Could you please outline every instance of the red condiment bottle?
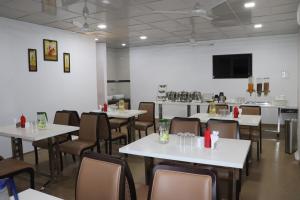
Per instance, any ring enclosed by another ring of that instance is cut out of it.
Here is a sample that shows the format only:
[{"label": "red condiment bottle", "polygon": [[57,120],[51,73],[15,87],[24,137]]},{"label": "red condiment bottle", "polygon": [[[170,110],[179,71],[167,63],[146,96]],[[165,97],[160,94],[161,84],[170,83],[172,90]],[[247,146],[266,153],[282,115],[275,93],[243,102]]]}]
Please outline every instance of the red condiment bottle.
[{"label": "red condiment bottle", "polygon": [[234,118],[238,118],[239,112],[239,110],[237,106],[235,106],[233,112]]},{"label": "red condiment bottle", "polygon": [[103,107],[103,111],[106,112],[107,112],[108,107],[107,103],[104,103]]},{"label": "red condiment bottle", "polygon": [[26,119],[24,115],[22,114],[20,118],[20,124],[21,128],[25,128]]},{"label": "red condiment bottle", "polygon": [[205,131],[204,136],[204,147],[207,148],[211,148],[211,131],[208,127]]}]

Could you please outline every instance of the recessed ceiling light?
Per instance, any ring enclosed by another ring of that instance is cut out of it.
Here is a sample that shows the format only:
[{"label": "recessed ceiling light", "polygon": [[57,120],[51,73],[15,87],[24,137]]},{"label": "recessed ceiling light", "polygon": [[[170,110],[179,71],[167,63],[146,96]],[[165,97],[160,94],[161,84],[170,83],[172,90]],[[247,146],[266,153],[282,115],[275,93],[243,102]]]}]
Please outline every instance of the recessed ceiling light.
[{"label": "recessed ceiling light", "polygon": [[95,37],[95,41],[98,41],[100,39],[96,38]]},{"label": "recessed ceiling light", "polygon": [[263,27],[263,25],[261,24],[256,24],[255,23],[254,28],[258,29]]},{"label": "recessed ceiling light", "polygon": [[122,43],[122,46],[125,47],[126,45],[126,43]]},{"label": "recessed ceiling light", "polygon": [[110,4],[110,1],[108,0],[102,0],[102,3],[105,4]]},{"label": "recessed ceiling light", "polygon": [[141,40],[146,40],[147,38],[147,36],[143,36],[145,35],[141,36],[140,37]]},{"label": "recessed ceiling light", "polygon": [[256,3],[255,5],[255,2],[246,2],[244,5],[245,8],[251,8],[255,7]]},{"label": "recessed ceiling light", "polygon": [[98,27],[100,29],[106,29],[107,27],[107,25],[105,24],[98,24],[97,28]]}]

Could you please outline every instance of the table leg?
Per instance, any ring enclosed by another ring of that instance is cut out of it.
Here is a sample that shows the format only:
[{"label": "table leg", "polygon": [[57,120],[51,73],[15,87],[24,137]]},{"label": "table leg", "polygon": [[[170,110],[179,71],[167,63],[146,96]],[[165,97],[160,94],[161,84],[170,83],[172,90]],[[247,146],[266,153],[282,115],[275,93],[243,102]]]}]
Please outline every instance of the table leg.
[{"label": "table leg", "polygon": [[[260,147],[260,153],[262,153],[262,128],[261,123],[260,121],[259,128],[259,133]],[[280,128],[280,123],[279,126]],[[279,131],[280,133],[280,130]]]},{"label": "table leg", "polygon": [[16,138],[12,137],[11,139],[12,153],[14,159],[24,160],[23,152],[22,139],[20,138]]},{"label": "table leg", "polygon": [[162,104],[158,104],[159,108],[159,119],[162,119],[163,117],[163,113]]},{"label": "table leg", "polygon": [[129,123],[128,127],[129,125],[128,129],[129,133],[128,131],[128,142],[130,143],[134,141],[135,141],[135,117],[132,117],[128,119],[128,125]]},{"label": "table leg", "polygon": [[60,161],[60,155],[58,143],[55,138],[56,137],[50,137],[52,138],[48,138],[48,143],[49,165],[50,175],[52,180],[56,178],[56,177],[60,175],[60,168],[61,170]]},{"label": "table leg", "polygon": [[187,117],[190,117],[191,115],[191,105],[187,105]]},{"label": "table leg", "polygon": [[150,185],[151,178],[152,174],[153,166],[154,165],[153,162],[153,158],[151,157],[144,157],[145,167],[145,181],[146,185]]},{"label": "table leg", "polygon": [[201,112],[201,108],[200,105],[197,105],[196,107],[197,111],[195,112],[200,113]]},{"label": "table leg", "polygon": [[232,169],[232,200],[235,200],[239,198],[237,198],[236,183],[237,185],[236,178],[236,174],[235,176],[236,171],[233,167]]}]

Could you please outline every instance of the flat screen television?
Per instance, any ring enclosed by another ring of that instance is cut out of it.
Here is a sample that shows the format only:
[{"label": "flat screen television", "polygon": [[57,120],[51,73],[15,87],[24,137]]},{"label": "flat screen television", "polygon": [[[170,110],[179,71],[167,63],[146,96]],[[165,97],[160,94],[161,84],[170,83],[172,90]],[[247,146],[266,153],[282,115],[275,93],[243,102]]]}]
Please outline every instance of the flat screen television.
[{"label": "flat screen television", "polygon": [[252,76],[252,54],[231,54],[229,55],[213,55],[213,79],[218,79],[237,78],[247,78],[251,76]]}]

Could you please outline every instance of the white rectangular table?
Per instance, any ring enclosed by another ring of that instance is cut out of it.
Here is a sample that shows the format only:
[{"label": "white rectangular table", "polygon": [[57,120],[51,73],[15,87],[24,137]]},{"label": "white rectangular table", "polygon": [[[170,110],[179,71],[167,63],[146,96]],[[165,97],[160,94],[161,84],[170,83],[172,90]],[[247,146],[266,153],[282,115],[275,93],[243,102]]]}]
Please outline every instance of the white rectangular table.
[{"label": "white rectangular table", "polygon": [[[18,158],[23,160],[23,153],[22,140],[31,142],[40,140],[44,139],[48,139],[48,143],[49,147],[53,144],[56,144],[55,137],[56,136],[68,133],[79,130],[79,127],[63,125],[53,124],[48,124],[46,128],[42,129],[39,129],[35,127],[23,128],[16,128],[16,125],[0,126],[0,136],[9,137],[11,138],[12,146],[12,150],[13,158],[17,159]],[[56,175],[60,174],[60,170],[59,153],[57,145],[53,145],[55,148],[49,148],[49,165],[51,178],[55,177]]]},{"label": "white rectangular table", "polygon": [[[30,189],[28,189],[19,193],[18,194],[19,200],[63,200],[61,199],[48,194],[40,192],[36,190]],[[14,197],[10,197],[10,200],[14,200]]]},{"label": "white rectangular table", "polygon": [[[129,133],[129,139],[128,137],[129,142],[134,141],[135,141],[135,117],[137,117],[139,115],[147,113],[147,111],[145,110],[123,110],[125,111],[115,110],[117,111],[108,110],[106,113],[108,117],[117,118],[128,119]],[[92,111],[95,112],[101,112],[103,111],[97,110]]]},{"label": "white rectangular table", "polygon": [[[121,153],[141,156],[145,156],[145,161],[146,183],[150,184],[149,183],[151,171],[151,166],[153,166],[153,158],[158,158],[162,159],[179,161],[209,165],[223,167],[232,168],[234,174],[236,169],[241,170],[245,163],[250,146],[251,142],[247,140],[228,139],[220,138],[217,144],[215,149],[208,149],[203,147],[203,137],[194,137],[192,142],[190,138],[187,138],[184,146],[180,141],[179,136],[172,134],[170,136],[170,141],[166,144],[161,144],[159,141],[159,135],[154,133],[125,146],[120,148],[119,151]],[[233,180],[234,186],[236,181],[234,175]],[[198,142],[202,140],[201,146]]]}]

